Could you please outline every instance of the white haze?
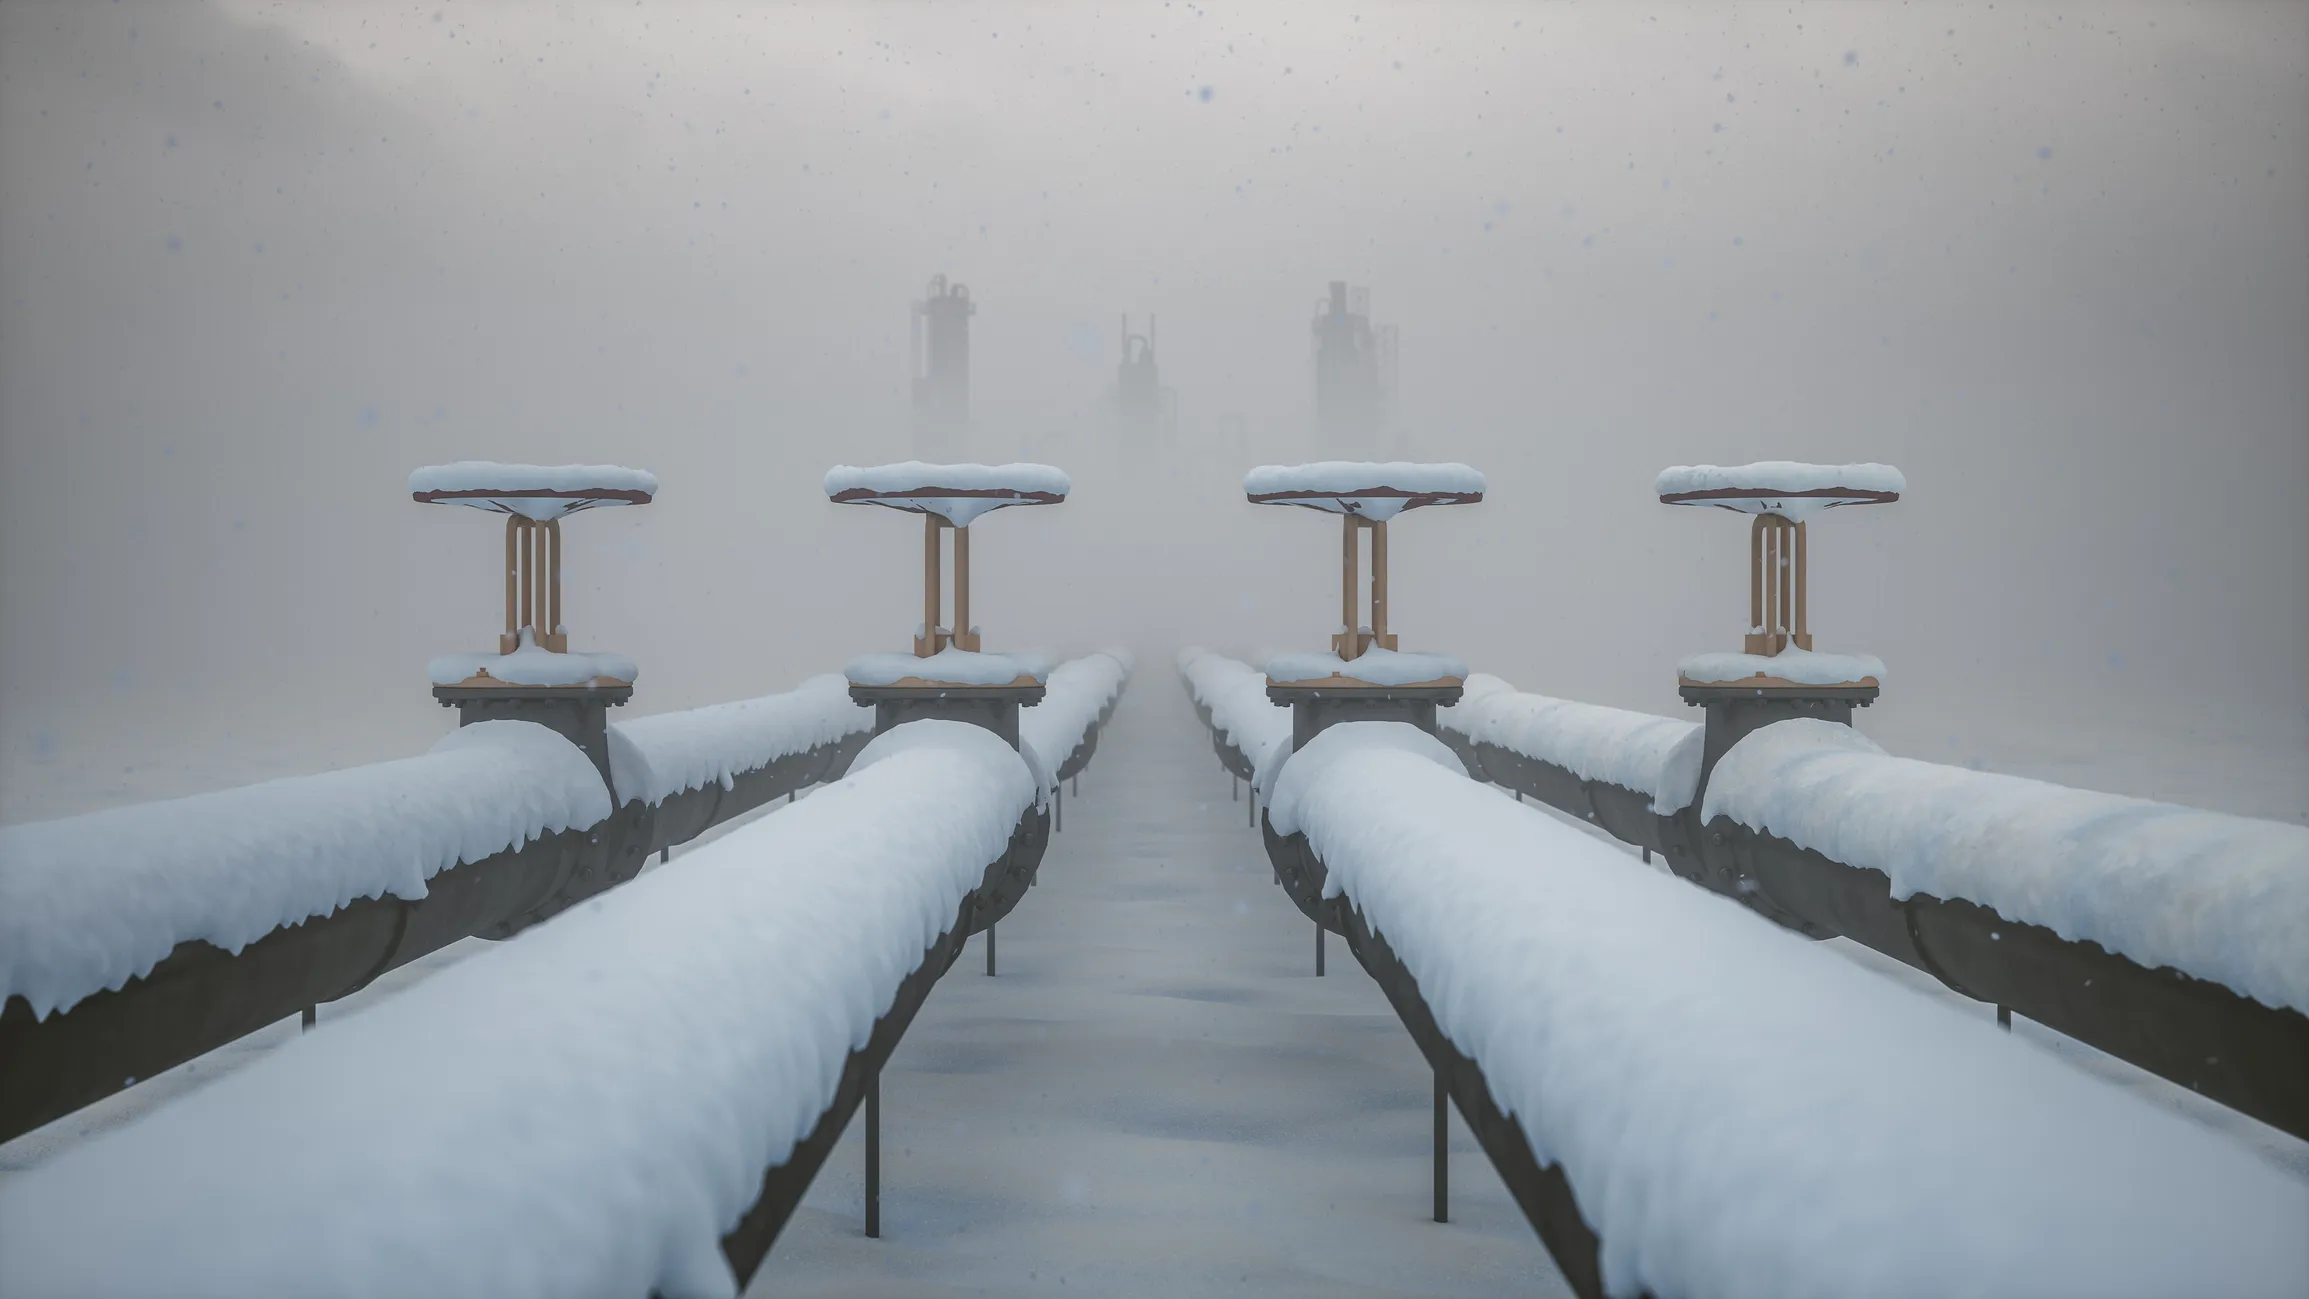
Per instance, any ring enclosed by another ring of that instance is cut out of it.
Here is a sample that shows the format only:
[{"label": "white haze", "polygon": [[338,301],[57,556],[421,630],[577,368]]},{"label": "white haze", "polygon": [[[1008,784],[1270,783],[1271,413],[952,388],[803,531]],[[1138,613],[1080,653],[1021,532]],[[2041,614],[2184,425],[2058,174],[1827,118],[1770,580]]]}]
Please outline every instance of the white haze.
[{"label": "white haze", "polygon": [[[498,622],[494,519],[408,501],[407,470],[448,458],[635,463],[660,475],[660,501],[568,524],[575,643],[639,659],[638,713],[779,690],[862,651],[904,648],[918,605],[912,520],[824,502],[826,466],[908,457],[907,304],[937,272],[973,288],[974,459],[1048,458],[1076,475],[1068,505],[995,515],[978,528],[975,608],[992,648],[1138,646],[1153,690],[1178,644],[1315,649],[1334,622],[1336,531],[1317,515],[1242,504],[1244,468],[1316,455],[1308,320],[1327,280],[1370,284],[1375,317],[1401,327],[1401,455],[1475,463],[1492,487],[1480,508],[1410,515],[1396,530],[1395,621],[1409,648],[1450,650],[1531,690],[1676,714],[1675,660],[1735,644],[1744,619],[1743,520],[1653,502],[1651,476],[1667,463],[1783,458],[1896,462],[1911,486],[1897,507],[1837,512],[1814,529],[1813,624],[1822,648],[1878,653],[1892,677],[1867,726],[1927,756],[1963,759],[1974,734],[2074,736],[2094,750],[2179,753],[2252,786],[2141,775],[2138,790],[2298,818],[2309,752],[2309,7],[2140,5],[1053,6],[448,4],[10,4],[0,8],[0,817],[20,820],[412,751],[449,724],[426,694],[425,659],[487,644]],[[1163,381],[1179,391],[1179,443],[1148,463],[1122,457],[1107,408],[1121,313],[1159,316]]]}]

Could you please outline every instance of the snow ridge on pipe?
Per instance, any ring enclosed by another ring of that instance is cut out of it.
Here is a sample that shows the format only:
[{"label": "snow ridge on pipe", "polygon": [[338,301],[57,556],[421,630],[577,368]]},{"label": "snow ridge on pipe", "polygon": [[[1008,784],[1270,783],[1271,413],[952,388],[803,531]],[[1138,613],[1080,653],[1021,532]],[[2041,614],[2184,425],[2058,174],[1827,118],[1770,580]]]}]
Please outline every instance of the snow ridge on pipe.
[{"label": "snow ridge on pipe", "polygon": [[1265,673],[1240,661],[1190,646],[1179,654],[1180,669],[1195,700],[1208,710],[1227,742],[1235,747],[1254,767],[1262,767],[1274,746],[1281,745],[1287,752],[1292,732],[1292,710],[1275,704],[1267,697]]},{"label": "snow ridge on pipe", "polygon": [[1045,697],[1038,706],[1020,711],[1021,741],[1032,748],[1053,775],[1079,747],[1108,704],[1120,693],[1128,677],[1127,655],[1116,651],[1101,651],[1060,664],[1047,676]]},{"label": "snow ridge on pipe", "polygon": [[274,1053],[0,1187],[0,1293],[201,1296],[306,1295],[726,1297],[736,1288],[718,1243],[834,1097],[844,1063],[1007,844],[1035,790],[1024,762],[990,731],[961,723],[919,720],[874,739],[843,780],[796,804]]},{"label": "snow ridge on pipe", "polygon": [[1564,768],[1582,779],[1600,781],[1651,795],[1653,812],[1668,816],[1690,805],[1697,791],[1703,754],[1703,725],[1677,719],[1519,692],[1503,680],[1485,673],[1469,677],[1460,704],[1437,710],[1438,725],[1475,743],[1485,743]]},{"label": "snow ridge on pipe", "polygon": [[1292,758],[1269,802],[1277,833],[1303,832],[1337,887],[1390,943],[1453,1044],[1480,1064],[1496,1101],[1519,1120],[1540,1160],[1561,1165],[1596,1234],[1608,1291],[1673,1296],[2032,1294],[2276,1296],[2309,1291],[2309,1188],[2217,1134],[2067,1066],[2039,1048],[1883,979],[1722,899],[1640,866],[1615,849],[1465,778],[1438,742],[1399,722],[1333,725]]},{"label": "snow ridge on pipe", "polygon": [[1891,756],[1851,727],[1798,718],[1761,728],[1730,748],[1711,773],[1702,820],[1721,816],[1854,867],[1881,870],[1898,900],[1918,893],[1979,903],[2010,920],[2043,926],[2070,941],[2090,941],[2152,969],[2163,965],[2231,988],[2270,1007],[2309,1010],[2309,828],[2076,789],[2033,780]]},{"label": "snow ridge on pipe", "polygon": [[594,825],[611,814],[610,797],[590,759],[562,736],[533,722],[479,722],[444,737],[426,755],[188,797],[121,807],[64,819],[0,827],[0,1001],[21,994],[40,1018],[147,973],[182,941],[203,940],[234,954],[267,933],[372,897],[423,898],[434,875],[557,831]]},{"label": "snow ridge on pipe", "polygon": [[612,774],[620,804],[638,801],[653,805],[682,792],[715,784],[730,789],[735,776],[873,727],[875,710],[852,703],[844,677],[825,673],[805,680],[794,691],[611,723],[609,746]]}]

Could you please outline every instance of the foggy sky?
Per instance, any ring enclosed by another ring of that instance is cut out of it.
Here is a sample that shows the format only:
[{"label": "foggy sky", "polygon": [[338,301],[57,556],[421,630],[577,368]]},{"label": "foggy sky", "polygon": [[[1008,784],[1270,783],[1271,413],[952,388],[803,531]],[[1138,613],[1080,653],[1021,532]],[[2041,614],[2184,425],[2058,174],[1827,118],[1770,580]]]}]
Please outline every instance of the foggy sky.
[{"label": "foggy sky", "polygon": [[[1068,505],[994,515],[977,529],[974,607],[992,648],[1139,647],[1142,689],[1167,690],[1173,648],[1319,648],[1335,620],[1335,524],[1240,503],[1249,465],[1316,456],[1308,318],[1329,279],[1371,285],[1374,315],[1401,328],[1401,455],[1471,462],[1490,477],[1483,506],[1412,514],[1395,531],[1394,620],[1408,648],[1451,650],[1529,690],[1674,714],[1677,658],[1737,646],[1745,612],[1743,519],[1657,505],[1648,488],[1665,464],[1774,458],[1892,461],[1911,485],[1896,507],[1835,512],[1813,531],[1813,623],[1820,648],[1878,653],[1891,673],[1870,729],[2115,727],[2139,745],[2188,730],[2301,757],[2309,739],[2309,7],[2140,5],[1042,6],[29,4],[0,5],[0,817],[15,820],[415,751],[449,722],[426,694],[425,659],[491,643],[498,619],[496,520],[408,501],[406,472],[447,458],[625,462],[659,474],[659,502],[568,524],[573,642],[639,660],[634,714],[774,691],[862,651],[904,648],[919,603],[913,521],[823,501],[825,467],[908,457],[906,304],[939,272],[973,289],[973,458],[1046,458],[1076,475]],[[1159,315],[1163,382],[1179,390],[1180,442],[1159,464],[1125,465],[1106,408],[1122,312]]]}]

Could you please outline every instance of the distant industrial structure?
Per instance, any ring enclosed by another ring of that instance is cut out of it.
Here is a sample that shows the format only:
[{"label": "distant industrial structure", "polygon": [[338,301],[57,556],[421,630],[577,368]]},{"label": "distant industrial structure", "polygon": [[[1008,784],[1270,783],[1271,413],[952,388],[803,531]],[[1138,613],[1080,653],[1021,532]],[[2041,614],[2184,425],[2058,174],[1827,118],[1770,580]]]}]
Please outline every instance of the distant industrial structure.
[{"label": "distant industrial structure", "polygon": [[1373,326],[1370,317],[1368,288],[1335,281],[1329,284],[1327,297],[1319,303],[1312,323],[1316,392],[1317,454],[1326,459],[1376,459],[1391,449],[1396,386],[1397,332],[1393,325]]},{"label": "distant industrial structure", "polygon": [[1177,391],[1162,384],[1155,351],[1156,319],[1150,314],[1145,335],[1132,334],[1126,314],[1122,315],[1122,353],[1117,372],[1115,400],[1123,456],[1126,460],[1151,459],[1175,442],[1177,423]]},{"label": "distant industrial structure", "polygon": [[910,368],[916,458],[937,464],[967,460],[969,413],[969,322],[976,309],[965,284],[951,284],[943,274],[931,278],[924,298],[912,304]]}]

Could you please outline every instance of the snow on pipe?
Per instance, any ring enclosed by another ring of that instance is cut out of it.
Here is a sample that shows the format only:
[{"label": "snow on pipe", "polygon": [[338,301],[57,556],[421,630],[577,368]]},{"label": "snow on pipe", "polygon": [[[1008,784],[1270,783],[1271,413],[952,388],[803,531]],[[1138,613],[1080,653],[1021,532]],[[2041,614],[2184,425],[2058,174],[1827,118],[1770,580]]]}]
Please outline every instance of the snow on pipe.
[{"label": "snow on pipe", "polygon": [[[1096,751],[1099,732],[1127,681],[1128,653],[1101,651],[1061,665],[1050,674],[1043,703],[1020,712],[1020,754],[1032,773],[1038,790],[1034,813],[1020,822],[1020,846],[1038,861],[1062,811],[1061,782],[1079,775]],[[961,935],[986,934],[987,974],[995,973],[995,925],[1015,908],[1035,879],[1031,868],[988,886]],[[1067,755],[1054,767],[1042,755],[1053,752]]]},{"label": "snow on pipe", "polygon": [[[1944,961],[1967,955],[1967,979],[1986,961],[2004,961],[2016,973],[2059,963],[2070,976],[2050,983],[2055,1001],[2024,1000],[2039,1011],[2054,1003],[2069,1014],[2040,1015],[2048,1023],[2274,1123],[2280,1107],[2252,1102],[2290,1093],[2297,1108],[2302,1097],[2299,1038],[2272,1034],[2262,1019],[2282,1015],[2213,985],[2197,985],[2195,997],[2177,1000],[2165,982],[2181,982],[2171,971],[2148,972],[2090,946],[2064,943],[2047,931],[2007,924],[1986,927],[1971,916],[1974,942],[1935,946]],[[1693,876],[1691,848],[1682,827],[1695,813],[1666,818],[1650,811],[1654,795],[1579,777],[1564,768],[1488,744],[1476,746],[1447,726],[1443,734],[1474,771],[1479,760],[1490,768],[1483,777],[1546,797],[1558,807],[1596,822],[1628,841],[1668,853],[1679,871]],[[1388,980],[1385,941],[1371,935],[1342,897],[1322,898],[1323,868],[1277,840],[1270,827],[1267,841],[1281,885],[1317,924],[1363,944],[1357,953],[1394,999],[1405,1023],[1444,1076],[1472,1066],[1446,1043],[1433,1045],[1421,1034],[1432,1027],[1413,990],[1408,1002]],[[1592,1239],[1560,1183],[1532,1167],[1521,1183],[1503,1164],[1501,1172],[1558,1256],[1592,1249]],[[1500,1141],[1525,1149],[1511,1121],[1489,1106],[1487,1095],[1459,1090],[1463,1111],[1498,1163]],[[1951,913],[1972,907],[1914,897],[1907,909],[1930,908],[1908,918],[1904,934],[1949,934]],[[1826,932],[1779,913],[1750,879],[1735,887],[1703,879],[1762,914],[1821,937]],[[1195,704],[1229,770],[1242,763],[1198,697]],[[2078,1023],[2076,1000],[2089,991],[2100,1017],[2090,1024]],[[1903,957],[1949,980],[1948,971],[1910,949]],[[2220,1066],[2223,1075],[2210,1080],[2172,1065]],[[1494,677],[1469,682],[1476,696],[1505,686]],[[1858,932],[1854,936],[1902,956],[1880,933]],[[1839,876],[1862,875],[1813,856],[1821,866]],[[1845,899],[1836,914],[1848,916],[1859,909]],[[2030,950],[2031,934],[2046,940]],[[1189,650],[1182,664],[1202,655]],[[2239,1017],[2238,1007],[2259,1014]]]},{"label": "snow on pipe", "polygon": [[1266,674],[1239,661],[1192,647],[1180,652],[1178,661],[1183,682],[1206,725],[1213,730],[1222,763],[1237,777],[1255,782],[1259,766],[1274,754],[1288,751],[1292,732],[1292,709],[1272,703],[1266,695]]},{"label": "snow on pipe", "polygon": [[1097,725],[1103,726],[1110,718],[1131,678],[1135,673],[1135,657],[1127,648],[1111,646],[1097,652],[1115,661],[1122,669],[1121,681],[1099,713]]},{"label": "snow on pipe", "polygon": [[610,723],[612,774],[619,802],[661,803],[677,794],[718,784],[727,791],[738,775],[770,766],[775,760],[872,731],[873,711],[850,701],[846,679],[836,673],[811,677],[791,692]]},{"label": "snow on pipe", "polygon": [[[1480,776],[1528,794],[1661,855],[1675,872],[1812,937],[1843,935],[1928,972],[1963,994],[1998,1004],[2296,1135],[2309,1135],[2309,960],[2296,937],[2309,918],[2309,830],[1888,756],[1852,728],[1807,719],[1767,726],[1737,742],[1709,775],[1704,795],[1683,785],[1681,747],[1650,743],[1638,722],[1601,755],[1583,719],[1618,712],[1517,694],[1497,678],[1477,677],[1460,707],[1439,711],[1443,735]],[[1684,724],[1652,718],[1651,738]]]},{"label": "snow on pipe", "polygon": [[[1127,651],[1103,650],[1061,665],[1050,673],[1043,704],[1021,711],[1019,753],[1033,775],[1038,793],[1033,814],[1021,820],[1016,848],[1038,862],[1062,810],[1061,782],[1079,775],[1096,752],[1099,731],[1112,711],[1127,681],[1131,660]],[[995,926],[1021,902],[1036,873],[1029,868],[993,882],[981,893],[959,937],[986,934],[987,974],[995,973]],[[1053,751],[1066,754],[1055,767],[1042,755]]]},{"label": "snow on pipe", "polygon": [[1128,677],[1127,654],[1118,657],[1114,651],[1102,651],[1064,662],[1051,672],[1045,684],[1046,695],[1038,706],[1020,712],[1020,739],[1047,763],[1053,754],[1062,760],[1048,768],[1054,782],[1072,778],[1086,765],[1095,746],[1096,734],[1122,693]]},{"label": "snow on pipe", "polygon": [[568,740],[537,724],[497,720],[464,727],[421,757],[0,830],[0,1140],[16,1135],[312,1005],[348,995],[384,972],[471,934],[499,938],[633,877],[648,855],[800,787],[839,774],[864,741],[872,713],[811,683],[793,694],[664,715],[612,727],[613,769],[633,801],[612,811],[598,771]]},{"label": "snow on pipe", "polygon": [[1762,728],[1733,745],[1712,771],[1700,820],[1728,819],[1848,865],[1885,873],[1895,899],[1921,893],[1976,902],[2007,918],[2041,925],[2071,941],[2090,941],[2148,968],[2166,966],[2233,989],[2275,1009],[2309,1010],[2309,828],[2058,786],[2050,783],[1890,756],[1854,728],[1797,718]]},{"label": "snow on pipe", "polygon": [[1462,734],[1471,744],[1489,744],[1564,768],[1584,780],[1597,781],[1649,794],[1653,812],[1671,815],[1694,802],[1700,779],[1704,728],[1699,723],[1518,692],[1497,676],[1478,674],[1470,676],[1459,704],[1438,711],[1439,727]]},{"label": "snow on pipe", "polygon": [[551,833],[594,825],[609,817],[612,805],[598,773],[577,747],[540,724],[496,720],[462,728],[419,757],[0,829],[0,998],[23,998],[40,1018],[147,973],[180,943],[197,939],[233,953],[274,930],[374,897],[423,898],[434,876]]},{"label": "snow on pipe", "polygon": [[[1538,812],[1484,792],[1439,741],[1401,723],[1344,723],[1326,730],[1282,766],[1269,801],[1270,846],[1305,859],[1318,890],[1345,913],[1349,938],[1428,1051],[1567,1275],[1586,1293],[1683,1295],[1908,1293],[2299,1294],[2309,1283],[2309,1188],[2212,1133],[1959,1013],[1876,977],[1707,893],[1686,888]],[[1499,1147],[1520,1138],[1533,1177],[1517,1177]]]},{"label": "snow on pipe", "polygon": [[646,814],[647,852],[661,852],[782,795],[839,775],[871,735],[875,712],[849,699],[846,681],[837,673],[808,678],[794,691],[610,723],[608,745],[612,778],[622,809],[640,804]]},{"label": "snow on pipe", "polygon": [[343,1019],[0,1187],[0,1293],[732,1296],[751,1273],[809,1175],[779,1175],[801,1158],[822,1159],[870,1073],[952,955],[975,897],[997,873],[1019,871],[1013,830],[1033,809],[1036,782],[1019,756],[988,731],[958,722],[913,722],[872,741],[844,779],[807,800],[347,1019]]}]

